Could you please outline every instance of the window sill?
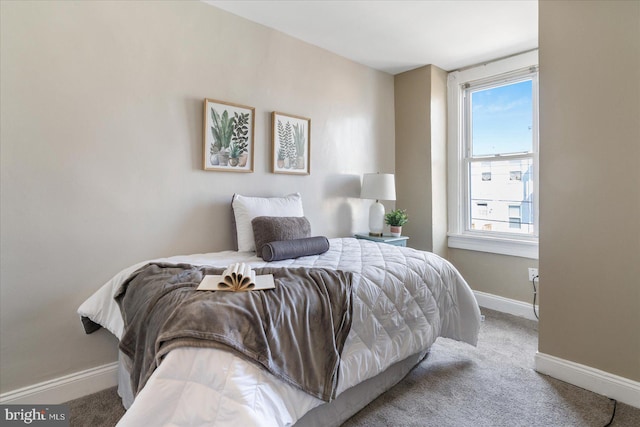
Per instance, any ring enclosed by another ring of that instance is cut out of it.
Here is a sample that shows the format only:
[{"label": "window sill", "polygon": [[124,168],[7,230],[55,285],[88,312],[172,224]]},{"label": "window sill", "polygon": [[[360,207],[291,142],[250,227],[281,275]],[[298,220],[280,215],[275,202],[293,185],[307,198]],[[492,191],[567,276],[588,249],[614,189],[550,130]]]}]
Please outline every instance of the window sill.
[{"label": "window sill", "polygon": [[448,237],[448,247],[452,248],[499,254],[534,259],[538,259],[538,242],[534,240],[521,240],[495,237],[475,236],[456,234],[450,234]]}]

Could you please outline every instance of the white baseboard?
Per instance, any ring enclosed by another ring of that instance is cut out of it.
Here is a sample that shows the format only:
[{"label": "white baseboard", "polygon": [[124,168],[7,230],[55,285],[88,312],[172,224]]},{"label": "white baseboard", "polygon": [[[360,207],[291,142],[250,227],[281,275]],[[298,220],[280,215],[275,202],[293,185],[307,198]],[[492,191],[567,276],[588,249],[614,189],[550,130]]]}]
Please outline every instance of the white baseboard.
[{"label": "white baseboard", "polygon": [[[527,303],[479,291],[474,291],[475,296],[478,303],[481,306],[489,309],[506,313],[536,321],[538,321],[534,314],[532,304]],[[536,306],[536,312],[538,312],[538,306]]]},{"label": "white baseboard", "polygon": [[640,382],[635,381],[587,366],[546,354],[538,352],[535,357],[535,368],[537,372],[550,376],[585,389],[605,396],[640,409]]},{"label": "white baseboard", "polygon": [[104,365],[71,374],[51,380],[43,382],[5,393],[0,394],[0,404],[59,404],[100,391],[113,386],[117,385],[117,380],[118,362],[108,364]]}]

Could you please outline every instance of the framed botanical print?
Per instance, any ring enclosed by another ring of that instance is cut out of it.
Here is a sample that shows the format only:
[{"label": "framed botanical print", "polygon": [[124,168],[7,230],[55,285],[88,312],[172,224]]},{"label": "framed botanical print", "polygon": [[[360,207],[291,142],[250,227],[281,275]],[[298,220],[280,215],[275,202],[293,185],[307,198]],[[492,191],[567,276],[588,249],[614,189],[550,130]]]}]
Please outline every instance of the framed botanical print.
[{"label": "framed botanical print", "polygon": [[254,160],[254,135],[255,109],[252,107],[209,99],[204,99],[204,105],[203,156],[204,170],[213,171],[246,172],[253,172]]},{"label": "framed botanical print", "polygon": [[276,173],[306,175],[310,175],[310,131],[311,119],[299,116],[286,114],[278,112],[272,112],[272,171]]}]

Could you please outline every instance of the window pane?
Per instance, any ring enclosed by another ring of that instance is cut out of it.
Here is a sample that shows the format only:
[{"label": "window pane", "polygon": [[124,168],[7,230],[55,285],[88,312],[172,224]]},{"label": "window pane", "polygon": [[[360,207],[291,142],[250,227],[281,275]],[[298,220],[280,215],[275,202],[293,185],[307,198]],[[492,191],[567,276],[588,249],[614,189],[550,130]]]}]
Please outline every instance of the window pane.
[{"label": "window pane", "polygon": [[520,229],[521,227],[521,222],[520,218],[509,218],[509,227],[512,229]]},{"label": "window pane", "polygon": [[[470,221],[469,228],[473,230],[485,230],[525,234],[533,234],[533,162],[531,158],[519,160],[500,160],[488,162],[474,162],[470,163]],[[483,179],[488,163],[490,163],[491,175],[491,181]],[[511,179],[515,171],[521,179],[515,180]]]},{"label": "window pane", "polygon": [[533,119],[532,80],[528,80],[520,82],[471,92],[471,139],[472,155],[477,156],[528,152],[532,152],[532,131]]}]

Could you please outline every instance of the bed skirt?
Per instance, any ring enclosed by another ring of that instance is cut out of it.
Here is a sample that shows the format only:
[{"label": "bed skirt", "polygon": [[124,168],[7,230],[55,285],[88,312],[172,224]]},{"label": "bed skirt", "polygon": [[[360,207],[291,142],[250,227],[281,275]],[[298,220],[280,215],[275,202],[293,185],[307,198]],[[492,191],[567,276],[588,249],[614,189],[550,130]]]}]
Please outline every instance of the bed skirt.
[{"label": "bed skirt", "polygon": [[311,410],[295,423],[294,427],[338,427],[386,391],[398,383],[417,365],[427,356],[427,351],[412,355],[392,365],[384,371],[377,375],[346,390],[330,403],[325,403]]}]

